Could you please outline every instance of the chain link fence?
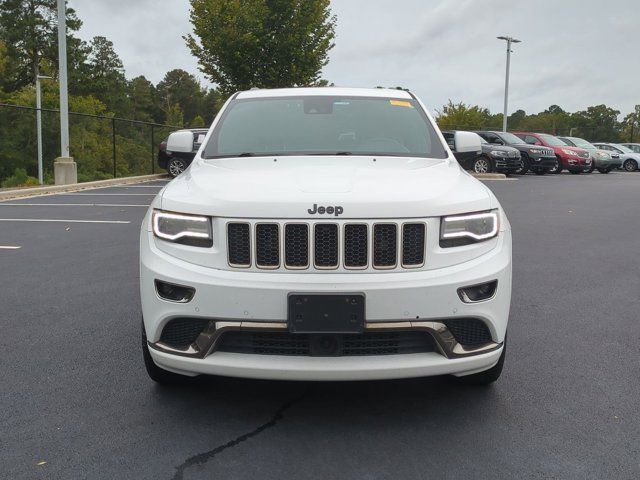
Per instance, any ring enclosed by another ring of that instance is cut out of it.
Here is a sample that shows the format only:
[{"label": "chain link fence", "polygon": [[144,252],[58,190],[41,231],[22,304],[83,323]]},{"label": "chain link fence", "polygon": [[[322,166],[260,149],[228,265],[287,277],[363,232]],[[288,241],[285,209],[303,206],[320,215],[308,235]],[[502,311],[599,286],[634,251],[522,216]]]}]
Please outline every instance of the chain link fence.
[{"label": "chain link fence", "polygon": [[[78,182],[156,173],[158,148],[161,141],[167,138],[170,132],[183,127],[115,117],[75,112],[69,112],[70,153],[78,165]],[[37,109],[33,107],[0,103],[0,188],[37,183],[38,167],[36,118]],[[44,183],[53,183],[53,162],[60,154],[60,137],[59,110],[42,108],[42,150]]]}]

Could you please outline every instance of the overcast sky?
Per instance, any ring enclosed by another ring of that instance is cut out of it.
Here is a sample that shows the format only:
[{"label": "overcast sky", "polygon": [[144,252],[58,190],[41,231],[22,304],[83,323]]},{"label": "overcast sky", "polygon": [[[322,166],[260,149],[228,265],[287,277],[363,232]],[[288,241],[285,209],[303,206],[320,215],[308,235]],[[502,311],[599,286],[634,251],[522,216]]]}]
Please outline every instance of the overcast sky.
[{"label": "overcast sky", "polygon": [[[524,42],[515,46],[512,61],[510,99],[510,112],[520,108],[534,114],[555,103],[572,112],[603,102],[628,114],[640,100],[640,64],[638,42],[640,35],[640,0],[470,0],[332,0],[332,9],[338,20],[336,47],[331,51],[329,64],[324,71],[324,78],[340,86],[403,86],[412,89],[432,109],[441,107],[448,99],[488,107],[493,113],[502,111],[506,44],[494,37],[511,34]],[[143,74],[156,84],[169,69],[181,68],[195,74],[203,83],[207,83],[181,37],[191,31],[188,0],[68,0],[83,22],[80,37],[87,40],[96,35],[103,35],[113,41],[129,78]]]}]

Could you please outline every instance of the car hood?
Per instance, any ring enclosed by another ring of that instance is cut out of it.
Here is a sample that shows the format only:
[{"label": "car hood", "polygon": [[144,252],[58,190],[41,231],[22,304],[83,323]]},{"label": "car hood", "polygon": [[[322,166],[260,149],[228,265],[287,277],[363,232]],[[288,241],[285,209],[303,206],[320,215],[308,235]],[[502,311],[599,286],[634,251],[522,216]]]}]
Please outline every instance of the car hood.
[{"label": "car hood", "polygon": [[555,156],[551,147],[542,146],[536,145],[532,145],[525,143],[522,143],[518,144],[509,144],[509,146],[517,149],[521,151],[522,152],[529,152],[533,149],[545,149],[550,151]]},{"label": "car hood", "polygon": [[516,148],[511,146],[507,146],[495,144],[483,143],[482,145],[481,143],[482,150],[483,152],[498,151],[502,151],[519,153],[520,151]]},{"label": "car hood", "polygon": [[335,218],[335,214],[312,214],[315,206],[342,207],[340,218],[399,218],[424,217],[484,210],[494,208],[496,202],[486,187],[461,169],[455,160],[396,157],[314,156],[287,156],[278,158],[270,157],[236,158],[208,160],[197,159],[188,170],[168,184],[161,193],[161,208],[170,211],[236,218]]}]

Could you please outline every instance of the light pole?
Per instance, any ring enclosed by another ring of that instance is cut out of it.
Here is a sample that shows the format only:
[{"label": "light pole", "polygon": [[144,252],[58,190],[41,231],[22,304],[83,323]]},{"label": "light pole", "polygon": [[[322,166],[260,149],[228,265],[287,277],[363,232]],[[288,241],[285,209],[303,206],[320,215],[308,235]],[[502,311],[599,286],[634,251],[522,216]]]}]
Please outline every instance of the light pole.
[{"label": "light pole", "polygon": [[38,172],[38,176],[39,184],[43,185],[43,166],[42,143],[42,123],[41,114],[42,110],[41,101],[41,86],[40,81],[43,79],[50,79],[53,77],[42,75],[36,75],[36,109],[37,137]]},{"label": "light pole", "polygon": [[506,132],[507,128],[508,97],[510,66],[511,44],[514,43],[519,43],[522,41],[512,37],[506,36],[499,36],[498,39],[507,41],[507,52],[506,65],[505,86],[504,101],[503,120],[503,131]]},{"label": "light pole", "polygon": [[77,183],[77,165],[70,156],[69,143],[68,108],[67,60],[66,27],[66,0],[57,0],[58,32],[59,78],[60,114],[61,156],[54,161],[54,175],[56,184],[68,184]]}]

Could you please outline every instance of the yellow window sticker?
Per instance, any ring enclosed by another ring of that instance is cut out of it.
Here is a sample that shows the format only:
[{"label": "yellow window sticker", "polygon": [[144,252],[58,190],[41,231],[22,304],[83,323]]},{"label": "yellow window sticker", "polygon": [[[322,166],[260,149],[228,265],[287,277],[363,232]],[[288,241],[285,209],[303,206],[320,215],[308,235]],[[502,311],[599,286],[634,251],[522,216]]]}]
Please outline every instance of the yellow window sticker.
[{"label": "yellow window sticker", "polygon": [[412,108],[412,104],[408,101],[394,100],[390,100],[390,104],[395,106],[399,106]]}]

